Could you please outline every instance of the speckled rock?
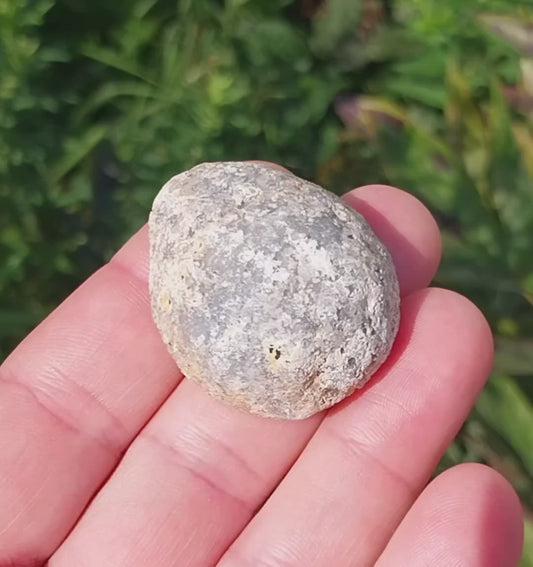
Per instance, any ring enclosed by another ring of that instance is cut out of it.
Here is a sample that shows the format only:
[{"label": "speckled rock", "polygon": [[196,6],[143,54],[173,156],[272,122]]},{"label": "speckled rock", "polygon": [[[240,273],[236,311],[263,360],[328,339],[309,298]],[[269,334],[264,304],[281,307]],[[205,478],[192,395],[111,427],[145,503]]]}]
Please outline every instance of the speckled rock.
[{"label": "speckled rock", "polygon": [[156,197],[150,217],[150,286],[153,317],[174,359],[187,377],[203,385],[212,396],[253,413],[271,417],[302,419],[337,403],[364,384],[389,354],[399,323],[399,288],[390,255],[363,218],[337,197],[314,184],[267,165],[252,162],[204,163],[171,179]]}]

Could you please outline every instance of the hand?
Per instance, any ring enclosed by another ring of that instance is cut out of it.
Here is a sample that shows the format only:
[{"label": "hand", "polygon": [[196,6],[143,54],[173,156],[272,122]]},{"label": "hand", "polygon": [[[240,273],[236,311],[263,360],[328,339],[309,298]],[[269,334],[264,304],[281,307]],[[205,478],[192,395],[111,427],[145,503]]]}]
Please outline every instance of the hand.
[{"label": "hand", "polygon": [[298,422],[269,420],[242,413],[209,398],[201,389],[181,376],[167,352],[151,319],[147,289],[148,247],[146,226],[137,233],[106,266],[91,277],[19,346],[0,369],[0,566],[35,567],[49,559],[49,567],[346,567],[423,567],[512,567],[518,564],[522,541],[522,523],[519,499],[504,479],[487,467],[471,464],[454,467],[425,486],[444,451],[459,430],[489,374],[492,361],[492,335],[481,313],[465,298],[445,290],[427,288],[439,264],[441,243],[437,226],[425,208],[409,194],[388,187],[374,186],[351,191],[344,198],[367,218],[392,253],[401,284],[403,300],[401,328],[392,355],[366,387],[326,414]]}]

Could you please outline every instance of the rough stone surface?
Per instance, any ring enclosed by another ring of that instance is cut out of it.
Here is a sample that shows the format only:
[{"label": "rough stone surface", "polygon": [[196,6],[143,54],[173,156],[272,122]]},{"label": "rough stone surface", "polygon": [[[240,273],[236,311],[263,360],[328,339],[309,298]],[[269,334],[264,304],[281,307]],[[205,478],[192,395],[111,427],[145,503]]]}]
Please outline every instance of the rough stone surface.
[{"label": "rough stone surface", "polygon": [[333,405],[363,385],[389,354],[399,323],[399,292],[396,274],[388,252],[362,217],[335,196],[316,185],[265,164],[232,162],[202,164],[171,179],[156,197],[150,217],[150,285],[153,316],[167,346],[185,375],[204,386],[211,395],[250,412],[271,417],[301,419]]}]

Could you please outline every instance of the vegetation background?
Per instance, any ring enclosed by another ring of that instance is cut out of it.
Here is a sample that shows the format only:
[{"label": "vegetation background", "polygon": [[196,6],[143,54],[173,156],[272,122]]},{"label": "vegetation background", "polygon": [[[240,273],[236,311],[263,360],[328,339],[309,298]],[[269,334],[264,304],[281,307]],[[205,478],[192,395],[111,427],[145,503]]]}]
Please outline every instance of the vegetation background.
[{"label": "vegetation background", "polygon": [[522,497],[528,519],[523,567],[533,566],[533,318],[533,1],[499,0],[55,0],[0,0],[0,361],[23,336],[144,222],[155,192],[172,174],[205,160],[262,159],[280,162],[299,174],[341,192],[357,184],[384,182],[411,190],[431,208],[440,222],[445,242],[444,261],[435,283],[463,292],[480,306],[492,324],[498,345],[495,372],[471,416],[440,466],[445,467],[464,460],[484,461],[500,470],[512,481]]}]

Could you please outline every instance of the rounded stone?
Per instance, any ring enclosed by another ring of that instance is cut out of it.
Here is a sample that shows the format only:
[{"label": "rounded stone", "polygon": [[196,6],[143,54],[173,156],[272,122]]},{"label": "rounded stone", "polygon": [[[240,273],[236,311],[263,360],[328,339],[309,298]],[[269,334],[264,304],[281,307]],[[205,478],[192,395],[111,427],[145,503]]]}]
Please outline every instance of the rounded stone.
[{"label": "rounded stone", "polygon": [[188,378],[202,385],[212,396],[258,415],[280,418],[302,419],[334,405],[363,385],[389,354],[399,325],[399,289],[396,273],[389,254],[362,216],[333,194],[290,173],[268,165],[251,162],[204,163],[171,179],[156,197],[150,217],[150,292],[154,320],[179,367]]}]

